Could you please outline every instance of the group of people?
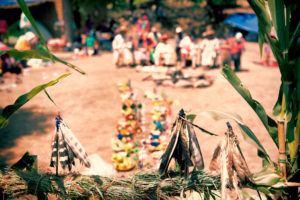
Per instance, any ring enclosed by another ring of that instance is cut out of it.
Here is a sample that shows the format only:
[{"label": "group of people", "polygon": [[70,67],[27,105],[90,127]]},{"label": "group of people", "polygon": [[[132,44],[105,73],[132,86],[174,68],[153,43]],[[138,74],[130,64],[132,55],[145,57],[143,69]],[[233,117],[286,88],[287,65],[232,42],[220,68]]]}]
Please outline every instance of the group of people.
[{"label": "group of people", "polygon": [[[183,32],[181,27],[176,27],[175,43],[175,47],[169,43],[169,36],[165,33],[161,34],[155,26],[150,29],[149,21],[148,23],[146,15],[141,20],[137,22],[137,33],[135,37],[129,36],[127,27],[123,25],[120,25],[118,33],[114,38],[112,42],[114,64],[118,67],[125,65],[133,66],[137,65],[174,66],[179,66],[184,68],[190,65],[193,69],[200,65],[206,69],[218,65],[229,64],[233,61],[236,71],[240,71],[240,60],[242,52],[244,49],[244,40],[241,33],[239,31],[233,38],[228,38],[224,44],[220,44],[220,40],[215,37],[215,32],[210,25],[203,34],[203,38],[199,44],[195,38]],[[231,56],[218,63],[217,57],[221,52],[222,50],[229,51]]]}]

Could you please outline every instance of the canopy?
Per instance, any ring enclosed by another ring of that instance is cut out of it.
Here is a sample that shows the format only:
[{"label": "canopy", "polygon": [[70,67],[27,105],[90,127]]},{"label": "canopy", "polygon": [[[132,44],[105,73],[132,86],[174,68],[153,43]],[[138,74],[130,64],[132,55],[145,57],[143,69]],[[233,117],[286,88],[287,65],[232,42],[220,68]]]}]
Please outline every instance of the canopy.
[{"label": "canopy", "polygon": [[224,22],[233,26],[241,29],[246,31],[258,34],[258,22],[257,17],[255,14],[249,13],[235,13],[227,18]]},{"label": "canopy", "polygon": [[[0,8],[14,8],[19,7],[18,2],[17,4],[17,0],[0,0]],[[46,2],[48,0],[24,0],[27,5],[27,6],[38,5],[38,4]]]}]

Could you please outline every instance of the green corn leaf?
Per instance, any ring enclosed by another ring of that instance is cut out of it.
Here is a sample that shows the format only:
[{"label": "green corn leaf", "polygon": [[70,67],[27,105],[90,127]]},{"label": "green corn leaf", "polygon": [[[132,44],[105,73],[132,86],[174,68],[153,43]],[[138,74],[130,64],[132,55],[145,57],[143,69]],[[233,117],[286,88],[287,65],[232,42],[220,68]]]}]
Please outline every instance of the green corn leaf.
[{"label": "green corn leaf", "polygon": [[56,104],[49,94],[45,88],[44,91],[47,96],[52,103],[56,106],[58,106]]},{"label": "green corn leaf", "polygon": [[295,43],[297,39],[300,35],[300,22],[298,22],[298,24],[290,39],[289,44],[289,49],[291,47],[293,43]]},{"label": "green corn leaf", "polygon": [[253,177],[255,184],[260,185],[268,186],[272,186],[278,184],[281,180],[281,178],[279,174],[277,174],[277,173],[273,167],[265,167],[263,170],[257,173],[253,174]]},{"label": "green corn leaf", "polygon": [[287,50],[287,46],[286,35],[288,30],[286,30],[285,21],[285,7],[283,1],[284,0],[268,0],[268,3],[270,11],[272,17],[272,21],[274,26],[276,30],[277,35],[279,40],[280,46],[283,51],[285,51]]},{"label": "green corn leaf", "polygon": [[194,114],[190,114],[185,117],[192,122],[193,122],[196,117],[196,115]]},{"label": "green corn leaf", "polygon": [[273,109],[273,114],[272,112],[273,116],[278,117],[281,111],[282,103],[282,96],[283,94],[282,83],[279,90],[279,92],[278,96],[277,101],[274,106]]},{"label": "green corn leaf", "polygon": [[48,83],[37,86],[34,88],[29,92],[18,97],[14,104],[6,106],[3,110],[1,115],[0,118],[0,129],[4,127],[7,123],[10,116],[21,107],[35,96],[42,91],[44,91],[47,87],[55,85],[59,80],[64,78],[70,75],[72,73],[68,73],[61,76],[56,79],[49,82]]},{"label": "green corn leaf", "polygon": [[297,132],[297,128],[295,128],[294,123],[290,121],[287,125],[286,135],[287,139],[288,153],[289,151],[291,165],[293,166],[295,161],[296,161],[297,156],[298,152],[299,140],[299,133]]},{"label": "green corn leaf", "polygon": [[82,74],[85,74],[85,72],[79,68],[74,65],[63,60],[45,51],[36,49],[23,51],[19,51],[15,49],[11,49],[11,50],[4,51],[0,51],[0,55],[6,53],[16,58],[20,59],[24,59],[37,58],[47,60],[52,60],[57,61],[77,71]]},{"label": "green corn leaf", "polygon": [[292,87],[291,84],[287,82],[282,82],[283,88],[283,92],[285,99],[285,105],[281,105],[284,106],[285,112],[285,121],[286,119],[288,123],[291,120],[292,116],[291,106],[290,102],[292,102],[291,97],[293,89],[293,85]]},{"label": "green corn leaf", "polygon": [[300,59],[299,57],[300,47],[300,36],[298,36],[293,42],[292,44],[291,42],[291,45],[289,49],[289,61],[291,62],[295,62],[293,63],[289,63],[290,65],[299,66],[296,63],[298,62],[294,60]]},{"label": "green corn leaf", "polygon": [[297,168],[298,163],[296,162],[295,162],[297,158],[299,153],[298,151],[299,146],[300,130],[300,113],[297,114],[296,126],[294,122],[295,120],[295,119],[294,115],[291,121],[287,123],[286,137],[287,141],[288,150],[290,157],[290,161],[293,168],[293,169],[297,169],[298,167]]},{"label": "green corn leaf", "polygon": [[23,12],[30,22],[32,26],[38,35],[41,40],[44,47],[45,48],[46,48],[48,52],[49,52],[49,51],[44,38],[43,37],[36,24],[35,21],[32,16],[24,0],[17,0],[18,3]]},{"label": "green corn leaf", "polygon": [[227,66],[222,69],[222,74],[230,83],[236,90],[245,100],[251,107],[256,113],[269,133],[277,147],[278,147],[278,137],[277,132],[278,134],[277,126],[276,122],[271,118],[267,115],[264,109],[260,103],[251,97],[251,95],[249,91],[246,87],[244,87],[241,81],[237,76],[232,70],[230,67]]},{"label": "green corn leaf", "polygon": [[249,5],[250,5],[256,14],[258,18],[259,33],[258,35],[260,50],[262,53],[262,48],[264,40],[264,37],[266,33],[269,34],[271,30],[272,24],[271,20],[266,8],[264,1],[256,0],[248,0]]},{"label": "green corn leaf", "polygon": [[204,111],[200,113],[201,116],[205,116],[213,119],[217,121],[221,120],[230,119],[234,120],[239,126],[241,130],[244,140],[253,145],[261,152],[262,157],[268,161],[268,163],[272,163],[267,152],[266,151],[263,146],[253,132],[242,122],[242,118],[238,115],[233,113],[222,112],[218,111]]}]

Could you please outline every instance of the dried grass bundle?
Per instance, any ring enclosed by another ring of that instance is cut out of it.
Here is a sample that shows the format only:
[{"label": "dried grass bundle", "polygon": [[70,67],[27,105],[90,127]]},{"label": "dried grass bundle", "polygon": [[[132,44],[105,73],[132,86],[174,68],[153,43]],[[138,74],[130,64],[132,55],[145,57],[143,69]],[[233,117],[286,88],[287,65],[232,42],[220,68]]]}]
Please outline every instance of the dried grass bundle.
[{"label": "dried grass bundle", "polygon": [[198,192],[211,192],[211,191],[220,189],[220,180],[219,176],[211,176],[204,172],[192,172],[188,179],[181,177],[179,173],[172,173],[166,178],[162,179],[160,175],[156,172],[148,172],[138,173],[125,179],[117,179],[109,177],[93,176],[82,176],[77,174],[73,174],[58,177],[51,174],[39,174],[35,171],[18,171],[10,170],[4,174],[0,173],[0,186],[0,195],[6,198],[16,198],[30,194],[40,196],[46,196],[46,194],[55,194],[62,199],[79,199],[91,197],[96,197],[100,199],[151,199],[154,197],[158,199],[168,199],[172,196],[179,196],[181,192],[184,192],[188,190],[194,190]]}]

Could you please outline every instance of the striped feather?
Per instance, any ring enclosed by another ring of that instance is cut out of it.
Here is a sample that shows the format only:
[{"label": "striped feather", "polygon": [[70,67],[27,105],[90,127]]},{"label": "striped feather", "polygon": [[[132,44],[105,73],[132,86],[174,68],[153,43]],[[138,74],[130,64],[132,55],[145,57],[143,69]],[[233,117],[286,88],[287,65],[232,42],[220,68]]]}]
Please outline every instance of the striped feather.
[{"label": "striped feather", "polygon": [[67,144],[67,145],[72,151],[80,161],[82,163],[87,167],[90,167],[91,165],[87,154],[81,144],[80,144],[78,140],[72,132],[65,123],[64,123],[62,119],[61,122],[59,125],[60,128],[63,135],[64,139]]},{"label": "striped feather", "polygon": [[70,172],[73,164],[75,167],[74,154],[70,148],[65,141],[65,140],[62,134],[61,133],[61,137],[59,139],[59,160],[61,165],[64,170],[67,165],[69,170]]},{"label": "striped feather", "polygon": [[59,138],[58,133],[56,133],[53,140],[52,145],[52,150],[50,163],[50,167],[58,167],[58,140]]}]

